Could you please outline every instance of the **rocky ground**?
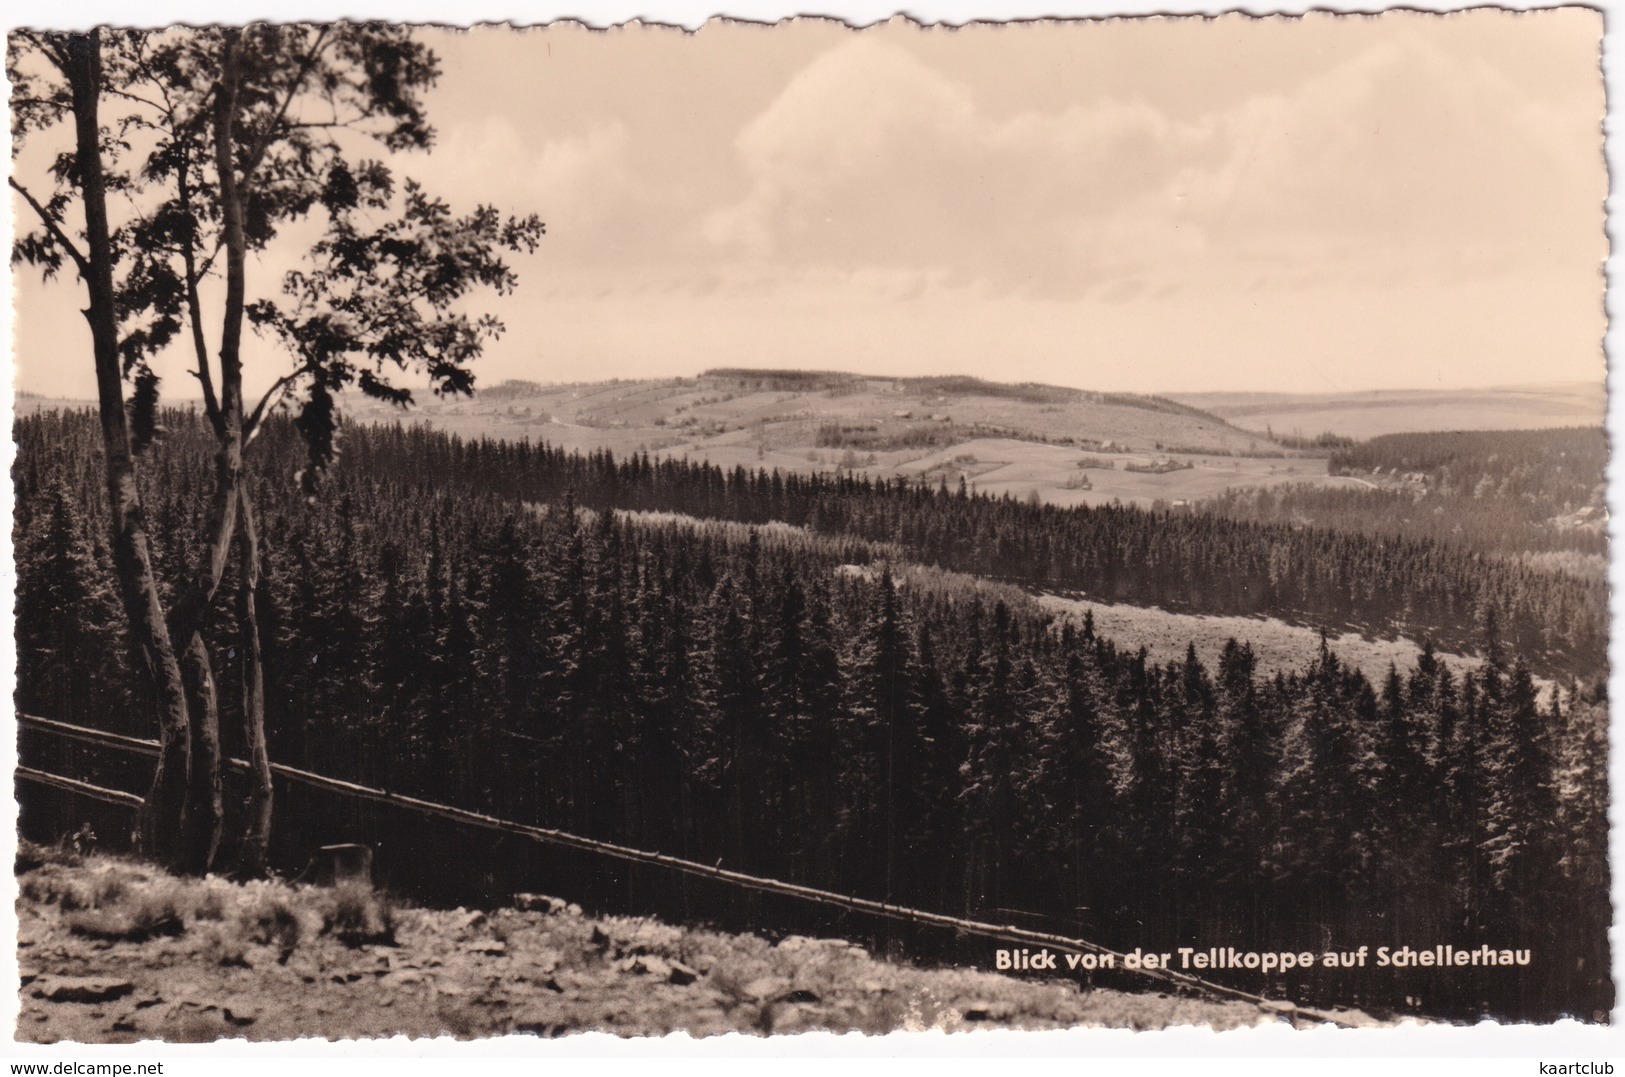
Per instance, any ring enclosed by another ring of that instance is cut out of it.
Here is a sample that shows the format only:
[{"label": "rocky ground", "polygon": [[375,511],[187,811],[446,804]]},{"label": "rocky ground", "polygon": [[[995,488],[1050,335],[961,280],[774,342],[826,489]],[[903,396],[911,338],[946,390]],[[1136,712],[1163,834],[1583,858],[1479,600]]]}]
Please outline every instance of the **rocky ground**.
[{"label": "rocky ground", "polygon": [[18,858],[18,954],[22,980],[18,1040],[38,1042],[110,1042],[423,1036],[485,1037],[514,1033],[554,1036],[595,1029],[627,1036],[694,1034],[987,1028],[1238,1026],[1275,1018],[1250,1004],[1086,988],[1075,981],[1036,982],[962,969],[925,970],[881,961],[845,941],[791,936],[780,941],[682,928],[642,918],[592,918],[559,899],[534,898],[495,912],[397,907],[367,886],[296,887],[280,882],[231,883],[222,879],[180,880],[136,861],[24,847]]}]

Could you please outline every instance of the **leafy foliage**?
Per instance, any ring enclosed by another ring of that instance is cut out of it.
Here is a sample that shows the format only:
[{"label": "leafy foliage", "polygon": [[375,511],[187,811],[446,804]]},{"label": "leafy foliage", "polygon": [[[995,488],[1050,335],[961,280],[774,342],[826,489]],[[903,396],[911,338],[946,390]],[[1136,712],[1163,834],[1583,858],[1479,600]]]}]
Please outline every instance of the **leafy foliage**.
[{"label": "leafy foliage", "polygon": [[[103,152],[110,186],[126,195],[134,209],[112,237],[122,360],[142,416],[158,398],[149,360],[178,341],[189,325],[199,335],[197,290],[208,275],[229,275],[229,258],[268,250],[290,227],[312,219],[322,230],[302,269],[289,272],[278,288],[226,303],[225,322],[241,316],[285,345],[294,365],[246,418],[245,435],[286,393],[306,389],[301,427],[310,444],[310,480],[331,461],[334,426],[326,394],[352,384],[375,397],[406,406],[412,398],[390,375],[418,368],[427,372],[437,392],[468,393],[474,384],[468,365],[503,328],[495,317],[470,315],[457,304],[479,288],[510,292],[517,280],[502,253],[534,251],[545,228],[536,216],[510,217],[484,206],[462,215],[365,152],[369,144],[393,154],[425,150],[435,141],[422,99],[439,75],[438,59],[407,27],[378,23],[260,25],[104,32],[102,62],[108,131]],[[14,34],[8,58],[16,133],[34,132],[63,120],[69,103],[45,61],[65,46],[60,34]],[[76,196],[73,155],[67,154],[54,169],[55,188],[41,208],[51,221],[20,237],[12,255],[54,274],[73,244],[65,211]],[[214,375],[197,334],[199,370],[209,407],[230,410],[235,357],[231,347]]]}]

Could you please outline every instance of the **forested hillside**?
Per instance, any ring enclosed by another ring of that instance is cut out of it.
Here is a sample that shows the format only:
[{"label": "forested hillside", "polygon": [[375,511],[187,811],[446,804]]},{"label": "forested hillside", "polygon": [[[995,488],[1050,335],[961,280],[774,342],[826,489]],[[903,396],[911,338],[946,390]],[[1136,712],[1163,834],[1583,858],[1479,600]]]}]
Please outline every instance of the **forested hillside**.
[{"label": "forested hillside", "polygon": [[1601,583],[1543,572],[1456,546],[1280,524],[1241,523],[1205,514],[1157,512],[1116,506],[1067,509],[949,489],[848,475],[797,475],[632,456],[621,460],[606,452],[579,454],[521,442],[461,441],[418,429],[374,428],[350,438],[351,467],[382,482],[430,484],[438,490],[479,491],[532,503],[549,503],[569,493],[583,506],[670,511],[756,523],[778,521],[822,533],[894,544],[918,562],[1032,585],[1086,592],[1090,597],[1201,613],[1279,616],[1338,630],[1348,627],[1433,640],[1441,649],[1478,653],[1482,614],[1494,607],[1507,642],[1543,670],[1591,676],[1604,666],[1607,591]]},{"label": "forested hillside", "polygon": [[[950,492],[577,455],[392,428],[348,428],[342,462],[313,501],[300,490],[294,431],[270,425],[257,481],[266,562],[259,595],[272,758],[322,773],[729,867],[947,911],[1034,913],[1114,947],[1238,940],[1255,949],[1451,944],[1532,950],[1530,968],[1342,972],[1298,985],[1308,996],[1460,1015],[1608,1010],[1604,702],[1590,689],[1539,705],[1522,649],[1544,661],[1601,655],[1601,600],[1572,583],[1428,546],[1122,510],[1060,511]],[[91,416],[35,415],[17,427],[18,706],[26,711],[145,734],[101,540],[99,459]],[[852,573],[873,547],[888,541],[926,563],[1199,607],[1362,616],[1424,628],[1442,641],[1476,637],[1484,664],[1460,678],[1429,657],[1375,686],[1324,648],[1293,674],[1261,679],[1247,648],[1233,645],[1213,669],[1194,658],[1155,666],[1137,648],[951,587],[897,589],[884,565]],[[151,451],[149,504],[157,536],[193,536],[209,461],[202,433],[184,416],[171,416],[172,435]],[[813,534],[628,519],[613,509],[670,509],[704,517],[805,524]],[[169,586],[191,571],[201,551],[171,542],[157,552]],[[235,638],[231,610],[219,610],[210,635],[224,656]],[[579,901],[615,902],[615,884],[581,878]],[[222,661],[220,694],[234,698],[236,664]]]},{"label": "forested hillside", "polygon": [[1575,427],[1539,430],[1450,431],[1384,435],[1333,451],[1329,467],[1338,474],[1390,471],[1422,473],[1442,490],[1459,493],[1492,492],[1501,497],[1532,497],[1548,502],[1586,503],[1595,493],[1608,459],[1606,434],[1601,427]]},{"label": "forested hillside", "polygon": [[1328,466],[1333,475],[1362,477],[1363,488],[1331,488],[1304,484],[1232,490],[1200,502],[1199,509],[1247,521],[1305,523],[1364,534],[1430,540],[1501,555],[1571,552],[1601,557],[1607,550],[1604,472],[1609,451],[1602,427],[1519,431],[1436,432],[1388,435],[1341,447],[1332,453]]}]

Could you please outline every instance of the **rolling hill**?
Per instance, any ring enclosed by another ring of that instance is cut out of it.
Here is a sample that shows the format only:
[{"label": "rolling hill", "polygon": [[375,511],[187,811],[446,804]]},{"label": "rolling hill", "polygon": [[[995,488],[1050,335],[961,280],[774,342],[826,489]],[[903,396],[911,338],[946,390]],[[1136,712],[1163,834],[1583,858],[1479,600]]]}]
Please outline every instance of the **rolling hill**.
[{"label": "rolling hill", "polygon": [[515,380],[482,390],[472,399],[425,399],[405,414],[382,402],[351,398],[345,406],[356,421],[414,421],[463,436],[543,441],[569,449],[637,454],[803,473],[842,469],[875,477],[902,477],[929,484],[966,482],[978,490],[1063,505],[1172,502],[1208,496],[1229,488],[1296,482],[1343,485],[1354,481],[1327,476],[1325,458],[1295,452],[1198,408],[1161,397],[1104,393],[1037,384],[1004,384],[968,377],[886,378],[827,371],[771,371],[724,367],[690,378],[549,385]]},{"label": "rolling hill", "polygon": [[1173,394],[1178,401],[1206,411],[1247,430],[1312,437],[1324,432],[1362,439],[1392,433],[1449,430],[1533,429],[1564,426],[1601,425],[1606,408],[1606,390],[1601,377],[1595,382],[1550,384],[1467,390],[1378,391],[1351,393],[1301,394],[1244,392]]}]

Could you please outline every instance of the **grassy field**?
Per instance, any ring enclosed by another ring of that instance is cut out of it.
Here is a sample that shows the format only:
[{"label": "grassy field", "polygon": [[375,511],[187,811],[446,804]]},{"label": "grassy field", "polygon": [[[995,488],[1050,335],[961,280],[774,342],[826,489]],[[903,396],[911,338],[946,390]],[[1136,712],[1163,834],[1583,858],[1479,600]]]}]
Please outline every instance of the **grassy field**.
[{"label": "grassy field", "polygon": [[[1096,632],[1126,647],[1146,646],[1151,658],[1159,662],[1184,658],[1188,644],[1194,643],[1199,657],[1212,670],[1216,667],[1220,653],[1229,638],[1252,645],[1261,673],[1299,670],[1318,652],[1319,631],[1277,619],[1181,614],[1154,608],[1103,604],[1082,598],[1042,594],[1037,600],[1040,606],[1058,615],[1081,620],[1085,610],[1092,612]],[[1330,647],[1342,662],[1357,667],[1379,688],[1392,662],[1403,674],[1413,665],[1421,647],[1407,639],[1387,640],[1373,639],[1350,633],[1328,637]],[[1478,660],[1459,655],[1439,653],[1440,660],[1458,673],[1476,665]],[[1544,694],[1550,682],[1537,681]]]},{"label": "grassy field", "polygon": [[1205,414],[1134,404],[1077,391],[1036,387],[1032,393],[1012,392],[1010,387],[964,380],[934,384],[882,378],[855,378],[833,387],[784,385],[764,389],[758,380],[703,375],[696,378],[546,386],[517,383],[495,387],[475,399],[424,408],[449,420],[482,419],[495,427],[532,428],[539,425],[618,432],[622,438],[712,440],[729,433],[745,433],[744,441],[769,449],[812,445],[820,427],[833,423],[860,428],[867,437],[884,441],[937,435],[933,431],[993,426],[1033,439],[1110,441],[1138,452],[1178,446],[1203,451],[1241,452],[1270,447],[1266,441]]},{"label": "grassy field", "polygon": [[[1145,506],[1160,500],[1171,503],[1208,497],[1234,487],[1269,486],[1293,481],[1332,486],[1359,484],[1359,480],[1327,476],[1324,457],[1270,458],[1189,454],[1085,452],[1073,448],[1004,439],[978,439],[901,462],[885,461],[872,470],[935,482],[945,478],[952,486],[962,473],[978,492],[1022,498],[1036,496],[1044,502],[1066,506],[1108,504],[1114,501]],[[1127,471],[1129,464],[1146,464],[1163,457],[1192,465],[1163,473]],[[1087,490],[1074,485],[1081,477],[1089,483]],[[1112,464],[1080,468],[1080,462]]]},{"label": "grassy field", "polygon": [[[847,425],[872,440],[905,442],[911,434],[950,440],[957,432],[992,426],[1030,439],[1108,441],[1135,451],[1157,451],[1159,446],[1187,447],[1209,452],[1239,452],[1272,448],[1266,439],[1234,429],[1215,418],[1084,400],[1043,403],[972,394],[923,396],[879,380],[851,390],[747,391],[705,378],[488,389],[471,400],[423,401],[417,413],[437,426],[460,433],[510,437],[528,435],[572,447],[633,450],[643,443],[744,444],[752,448],[804,450],[815,445],[821,426]],[[386,404],[353,400],[352,413],[361,418],[395,415]]]},{"label": "grassy field", "polygon": [[1382,391],[1358,393],[1303,394],[1259,393],[1171,393],[1176,400],[1208,411],[1247,430],[1310,437],[1327,432],[1361,439],[1393,433],[1439,430],[1537,429],[1558,426],[1601,425],[1606,407],[1606,389],[1600,376],[1596,382],[1452,391]]},{"label": "grassy field", "polygon": [[[592,917],[561,900],[528,902],[548,910],[435,910],[398,906],[363,884],[301,888],[274,881],[236,885],[219,878],[180,880],[136,861],[24,846],[20,853],[17,934],[21,984],[18,1041],[115,1043],[316,1038],[551,1036],[594,1030],[629,1036],[795,1033],[816,1030],[864,1032],[1094,1026],[1141,1029],[1191,1025],[1230,1028],[1277,1018],[1250,1003],[1091,988],[1076,974],[1022,980],[975,968],[918,968],[877,959],[844,940],[790,936],[776,940],[679,927],[646,918]],[[1370,1019],[1344,1012],[1339,1018],[1356,1024]]]}]

